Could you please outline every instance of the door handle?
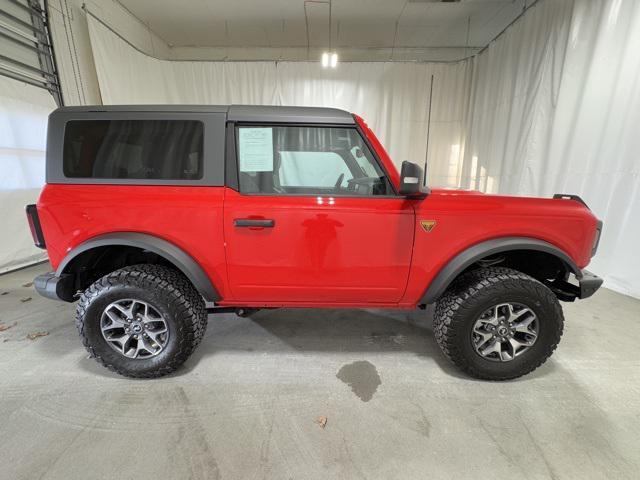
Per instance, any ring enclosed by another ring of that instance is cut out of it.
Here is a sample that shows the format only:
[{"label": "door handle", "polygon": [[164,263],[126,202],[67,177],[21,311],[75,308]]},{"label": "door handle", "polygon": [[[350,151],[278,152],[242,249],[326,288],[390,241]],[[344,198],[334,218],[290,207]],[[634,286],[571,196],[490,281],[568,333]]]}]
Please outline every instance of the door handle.
[{"label": "door handle", "polygon": [[273,228],[276,222],[272,219],[259,219],[241,218],[234,220],[234,227],[248,227]]}]

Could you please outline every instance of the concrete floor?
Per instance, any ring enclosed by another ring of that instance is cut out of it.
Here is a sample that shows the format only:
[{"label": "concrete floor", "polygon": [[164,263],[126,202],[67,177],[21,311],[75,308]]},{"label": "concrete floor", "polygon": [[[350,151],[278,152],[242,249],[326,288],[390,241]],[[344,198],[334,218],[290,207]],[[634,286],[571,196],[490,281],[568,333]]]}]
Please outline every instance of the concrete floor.
[{"label": "concrete floor", "polygon": [[[528,478],[535,479],[640,478],[640,301],[605,290],[584,301],[565,305],[566,331],[558,351],[541,369],[518,381],[499,383],[475,381],[462,376],[443,359],[432,336],[431,324],[425,312],[278,310],[259,312],[252,320],[230,315],[212,315],[205,339],[196,353],[176,375],[158,380],[128,380],[111,373],[86,356],[73,324],[74,305],[45,300],[24,284],[49,267],[42,265],[0,277],[0,324],[12,327],[0,333],[0,479],[150,478],[201,479],[323,479]],[[39,330],[49,335],[30,340],[25,336]],[[320,415],[328,418],[324,430],[315,422]]]}]

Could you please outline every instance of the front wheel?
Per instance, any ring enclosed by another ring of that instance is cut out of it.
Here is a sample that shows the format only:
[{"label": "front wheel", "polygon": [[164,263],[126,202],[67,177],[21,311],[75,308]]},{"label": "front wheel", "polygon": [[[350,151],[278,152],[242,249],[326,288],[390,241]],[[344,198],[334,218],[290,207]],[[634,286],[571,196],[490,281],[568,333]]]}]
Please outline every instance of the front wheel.
[{"label": "front wheel", "polygon": [[561,306],[552,291],[535,279],[521,272],[512,269],[496,267],[474,270],[459,277],[438,302],[434,322],[434,329],[437,341],[445,355],[459,368],[473,377],[491,380],[508,380],[527,374],[542,365],[553,352],[561,338],[564,320]]},{"label": "front wheel", "polygon": [[79,301],[76,312],[76,324],[85,346],[93,358],[111,370],[124,376],[140,378],[149,378],[163,376],[175,370],[188,358],[203,337],[207,321],[207,315],[203,299],[187,279],[178,271],[160,265],[134,265],[113,272],[99,279],[84,292]]}]

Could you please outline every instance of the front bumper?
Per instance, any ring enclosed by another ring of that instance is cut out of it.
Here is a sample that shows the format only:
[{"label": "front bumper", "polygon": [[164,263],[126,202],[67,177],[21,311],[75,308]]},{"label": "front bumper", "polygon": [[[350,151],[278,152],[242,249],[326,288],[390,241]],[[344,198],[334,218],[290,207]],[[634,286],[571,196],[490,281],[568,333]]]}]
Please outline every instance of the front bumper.
[{"label": "front bumper", "polygon": [[582,270],[582,277],[578,280],[580,292],[579,298],[582,299],[587,298],[593,295],[601,286],[603,282],[603,279],[586,270]]},{"label": "front bumper", "polygon": [[582,299],[590,297],[599,289],[603,282],[603,279],[586,270],[582,270],[580,277],[576,276],[577,284],[571,283],[565,280],[556,280],[547,284],[561,301],[573,301],[576,299]]},{"label": "front bumper", "polygon": [[37,276],[34,280],[34,287],[39,294],[47,298],[69,302],[75,301],[74,279],[72,275],[64,274],[58,276],[53,272],[48,273]]}]

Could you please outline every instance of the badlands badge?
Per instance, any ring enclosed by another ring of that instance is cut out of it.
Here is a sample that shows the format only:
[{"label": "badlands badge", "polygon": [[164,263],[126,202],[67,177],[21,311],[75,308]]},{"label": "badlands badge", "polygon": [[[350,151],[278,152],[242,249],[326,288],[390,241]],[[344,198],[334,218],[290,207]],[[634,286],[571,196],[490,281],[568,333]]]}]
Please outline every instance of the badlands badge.
[{"label": "badlands badge", "polygon": [[434,220],[421,220],[420,223],[424,231],[428,233],[432,231],[435,227],[437,222]]}]

